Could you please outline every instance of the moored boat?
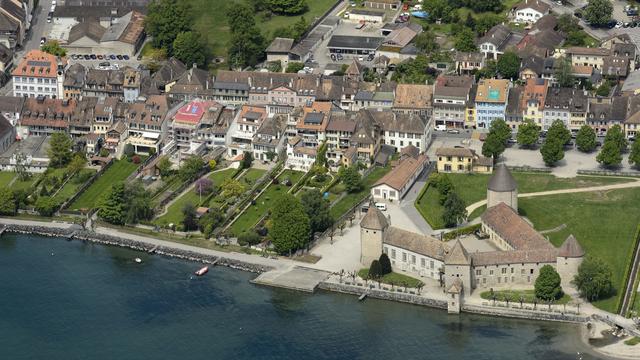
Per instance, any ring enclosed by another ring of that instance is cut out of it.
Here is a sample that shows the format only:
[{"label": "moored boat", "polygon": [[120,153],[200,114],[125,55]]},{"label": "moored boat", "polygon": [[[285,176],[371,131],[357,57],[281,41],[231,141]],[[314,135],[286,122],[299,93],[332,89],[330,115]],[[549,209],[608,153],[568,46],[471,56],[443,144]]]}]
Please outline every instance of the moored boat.
[{"label": "moored boat", "polygon": [[195,272],[195,275],[200,276],[201,276],[207,273],[208,271],[208,266],[205,266]]}]

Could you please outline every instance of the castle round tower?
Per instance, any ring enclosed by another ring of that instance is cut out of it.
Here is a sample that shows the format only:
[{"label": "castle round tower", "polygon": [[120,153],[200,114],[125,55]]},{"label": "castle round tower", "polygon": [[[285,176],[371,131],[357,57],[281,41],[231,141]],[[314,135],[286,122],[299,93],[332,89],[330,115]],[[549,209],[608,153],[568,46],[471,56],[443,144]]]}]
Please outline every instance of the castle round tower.
[{"label": "castle round tower", "polygon": [[488,182],[487,193],[487,208],[493,207],[499,203],[502,202],[509,206],[517,212],[518,210],[518,202],[517,197],[518,193],[517,188],[517,183],[508,169],[504,164],[500,164],[496,168],[493,175]]}]

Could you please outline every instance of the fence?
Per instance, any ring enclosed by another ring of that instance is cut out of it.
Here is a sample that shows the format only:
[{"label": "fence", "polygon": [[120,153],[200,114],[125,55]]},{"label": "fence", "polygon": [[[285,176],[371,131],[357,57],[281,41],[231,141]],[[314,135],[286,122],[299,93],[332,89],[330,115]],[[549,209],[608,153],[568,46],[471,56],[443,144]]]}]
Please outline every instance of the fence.
[{"label": "fence", "polygon": [[615,176],[636,177],[640,177],[640,172],[629,172],[609,170],[579,170],[576,172],[580,175],[585,175],[608,176]]},{"label": "fence", "polygon": [[547,173],[551,173],[553,169],[545,168],[541,168],[526,166],[507,166],[511,171],[516,172],[528,172]]},{"label": "fence", "polygon": [[135,171],[126,178],[125,182],[129,182],[133,180],[143,171],[144,167],[148,165],[151,161],[155,160],[159,155],[158,153],[155,153],[144,160]]}]

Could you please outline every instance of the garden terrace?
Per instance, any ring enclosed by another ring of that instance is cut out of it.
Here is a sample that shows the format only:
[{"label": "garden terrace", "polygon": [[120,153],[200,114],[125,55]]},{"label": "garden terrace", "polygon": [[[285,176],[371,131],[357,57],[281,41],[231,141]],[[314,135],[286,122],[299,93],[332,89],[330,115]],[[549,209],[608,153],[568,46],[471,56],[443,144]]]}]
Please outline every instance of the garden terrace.
[{"label": "garden terrace", "polygon": [[[334,219],[338,219],[352,208],[364,200],[370,194],[370,190],[373,184],[383,176],[390,170],[390,166],[385,167],[376,167],[366,176],[362,179],[363,185],[362,190],[354,193],[347,193],[336,202],[332,204],[330,211],[331,214]],[[344,185],[340,183],[336,183],[330,190],[331,193],[338,194],[344,191]]]},{"label": "garden terrace", "polygon": [[53,197],[56,200],[61,204],[73,197],[82,185],[92,177],[95,174],[96,170],[92,169],[82,169],[67,181],[62,188],[57,191]]},{"label": "garden terrace", "polygon": [[[183,218],[182,210],[184,206],[190,203],[196,207],[200,206],[213,207],[210,205],[215,205],[214,199],[209,199],[208,194],[201,197],[197,194],[193,185],[191,185],[178,197],[172,202],[168,206],[166,213],[158,218],[154,221],[157,225],[162,226],[170,224],[179,224]],[[214,187],[220,187],[225,180],[231,178],[237,174],[237,169],[228,168],[226,169],[213,171],[205,177],[212,181]],[[222,204],[218,204],[218,206],[212,206],[217,207]]]},{"label": "garden terrace", "polygon": [[[635,178],[578,176],[573,178],[558,178],[550,174],[536,173],[513,172],[512,174],[518,185],[519,194],[564,189],[579,188],[635,181]],[[488,180],[492,176],[489,174],[447,174],[454,186],[455,191],[467,206],[478,201],[485,199]],[[417,209],[433,229],[444,229],[444,223],[442,219],[444,208],[439,202],[439,194],[437,190],[427,184],[423,189],[415,204]],[[480,215],[482,211],[478,210],[471,214],[470,219]]]},{"label": "garden terrace", "polygon": [[[409,288],[416,288],[423,284],[420,280],[398,273],[392,272],[387,274],[386,274],[380,278],[380,282],[386,284],[392,284],[399,287],[406,285]],[[367,278],[369,270],[368,268],[364,268],[358,271],[358,275],[360,278],[365,279]]]},{"label": "garden terrace", "polygon": [[[260,220],[264,216],[268,214],[268,212],[273,204],[273,200],[286,193],[301,179],[304,174],[303,172],[288,170],[284,170],[277,178],[278,184],[271,182],[269,184],[265,191],[255,200],[255,205],[250,205],[231,225],[230,229],[233,234],[237,236],[246,230],[253,228]],[[291,186],[287,186],[283,183],[288,179],[291,181]]]},{"label": "garden terrace", "polygon": [[[488,300],[494,300],[494,295],[496,301],[508,301],[514,303],[519,303],[521,298],[523,303],[533,304],[535,302],[539,305],[548,304],[544,300],[536,299],[534,290],[503,290],[499,291],[485,291],[480,294],[481,298]],[[573,299],[568,295],[564,293],[561,298],[552,302],[552,304],[567,304]]]},{"label": "garden terrace", "polygon": [[124,159],[122,160],[113,160],[113,164],[99,176],[97,180],[82,193],[69,207],[70,210],[91,209],[96,207],[101,196],[110,189],[111,185],[117,182],[123,181],[139,167],[139,164],[135,164]]}]

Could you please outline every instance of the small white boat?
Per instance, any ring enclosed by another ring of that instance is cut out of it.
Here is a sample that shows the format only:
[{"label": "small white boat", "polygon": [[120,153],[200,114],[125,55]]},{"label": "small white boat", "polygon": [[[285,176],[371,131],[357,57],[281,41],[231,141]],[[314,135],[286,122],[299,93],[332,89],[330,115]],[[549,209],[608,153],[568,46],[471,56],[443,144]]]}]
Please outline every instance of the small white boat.
[{"label": "small white boat", "polygon": [[135,262],[138,263],[142,263],[142,260],[139,258],[135,258]]},{"label": "small white boat", "polygon": [[207,267],[209,266],[205,266],[195,272],[195,275],[200,276],[201,276],[207,273],[209,268]]}]

